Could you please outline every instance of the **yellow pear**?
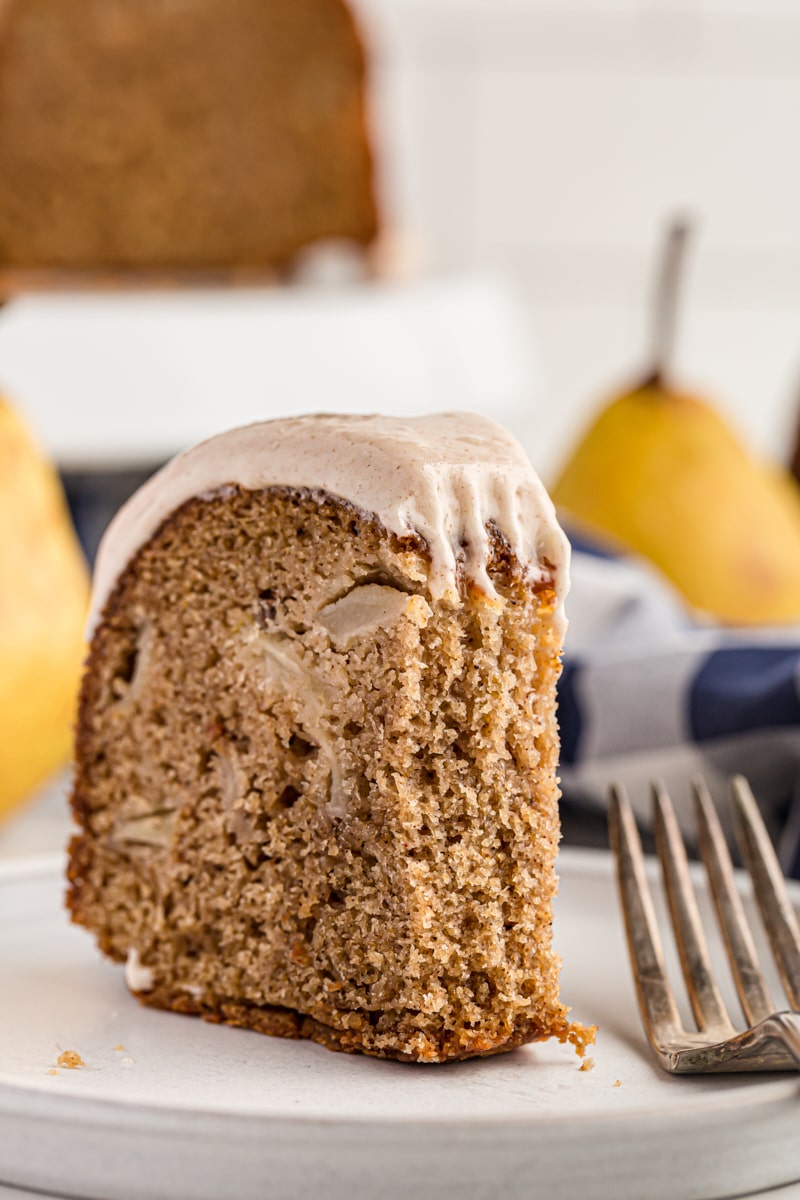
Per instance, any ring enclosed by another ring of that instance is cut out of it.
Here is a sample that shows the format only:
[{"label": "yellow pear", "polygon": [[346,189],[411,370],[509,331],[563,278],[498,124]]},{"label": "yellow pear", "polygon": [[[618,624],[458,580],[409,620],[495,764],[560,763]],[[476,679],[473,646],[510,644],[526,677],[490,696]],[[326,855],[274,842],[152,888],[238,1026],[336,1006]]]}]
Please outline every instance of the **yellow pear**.
[{"label": "yellow pear", "polygon": [[84,651],[83,629],[88,605],[88,574],[73,530],[57,474],[43,456],[10,406],[0,397],[0,816],[20,801],[69,758],[77,688]]},{"label": "yellow pear", "polygon": [[677,264],[686,231],[682,226],[672,230],[661,278],[656,366],[644,382],[609,402],[588,429],[551,491],[568,525],[598,534],[649,559],[672,581],[691,606],[725,623],[739,625],[800,623],[800,490],[789,474],[754,458],[713,407],[701,399],[671,386],[663,365],[673,318]]}]

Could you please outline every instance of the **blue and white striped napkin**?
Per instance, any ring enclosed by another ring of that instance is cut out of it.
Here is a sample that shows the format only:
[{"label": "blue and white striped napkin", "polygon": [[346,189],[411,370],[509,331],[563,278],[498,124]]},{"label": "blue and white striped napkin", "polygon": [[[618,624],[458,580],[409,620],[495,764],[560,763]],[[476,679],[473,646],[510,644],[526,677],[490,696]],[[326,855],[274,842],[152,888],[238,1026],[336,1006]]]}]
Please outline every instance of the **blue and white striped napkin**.
[{"label": "blue and white striped napkin", "polygon": [[689,787],[692,776],[702,772],[724,815],[728,778],[738,772],[748,776],[778,846],[784,870],[800,879],[800,628],[734,631],[696,621],[661,576],[639,560],[610,557],[591,545],[573,540],[572,590],[568,599],[569,628],[559,698],[562,747],[561,773],[565,804],[592,808],[605,807],[609,781],[622,781],[643,824],[649,822],[649,781],[658,776],[666,781],[687,834],[691,837],[692,821]]}]

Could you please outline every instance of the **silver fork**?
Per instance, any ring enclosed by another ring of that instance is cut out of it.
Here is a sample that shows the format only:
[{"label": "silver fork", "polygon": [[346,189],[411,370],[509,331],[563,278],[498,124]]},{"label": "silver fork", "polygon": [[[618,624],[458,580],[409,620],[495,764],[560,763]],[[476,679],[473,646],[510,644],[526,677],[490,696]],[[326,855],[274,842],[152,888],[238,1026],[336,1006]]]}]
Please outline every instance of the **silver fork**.
[{"label": "silver fork", "polygon": [[737,1029],[729,1016],[717,984],[690,875],[685,847],[670,798],[663,784],[653,784],[655,835],[676,943],[697,1029],[684,1029],[666,970],[636,822],[622,786],[611,787],[609,822],[611,842],[616,857],[619,889],[640,1010],[649,1041],[666,1071],[684,1073],[784,1070],[800,1067],[800,930],[772,844],[747,781],[739,776],[731,784],[735,830],[772,952],[792,1010],[779,1011],[768,991],[735,879],[731,860],[718,817],[705,784],[700,779],[693,784],[700,848],[738,996],[748,1027]]}]

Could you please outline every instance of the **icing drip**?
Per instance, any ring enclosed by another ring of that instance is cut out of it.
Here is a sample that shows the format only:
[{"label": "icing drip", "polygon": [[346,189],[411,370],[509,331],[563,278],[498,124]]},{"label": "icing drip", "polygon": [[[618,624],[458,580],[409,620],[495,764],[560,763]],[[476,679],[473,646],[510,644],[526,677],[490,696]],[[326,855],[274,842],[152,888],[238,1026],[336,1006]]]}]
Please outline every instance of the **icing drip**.
[{"label": "icing drip", "polygon": [[131,948],[128,952],[124,973],[126,984],[131,991],[138,992],[144,992],[151,991],[154,986],[154,976],[152,971],[149,967],[142,964],[137,949]]},{"label": "icing drip", "polygon": [[428,585],[433,598],[458,600],[457,566],[491,598],[497,597],[486,570],[489,552],[488,522],[494,524],[534,579],[553,574],[558,603],[555,618],[564,629],[563,602],[567,587],[569,548],[550,500],[521,446],[506,430],[486,418],[472,414],[451,413],[411,419],[370,416],[319,415],[262,422],[219,435],[176,457],[143,486],[117,514],[101,543],[95,574],[90,622],[93,626],[115,583],[131,558],[175,509],[194,496],[211,497],[236,484],[248,489],[278,486],[320,489],[375,515],[388,530],[401,536],[416,532],[426,541],[431,560]]}]

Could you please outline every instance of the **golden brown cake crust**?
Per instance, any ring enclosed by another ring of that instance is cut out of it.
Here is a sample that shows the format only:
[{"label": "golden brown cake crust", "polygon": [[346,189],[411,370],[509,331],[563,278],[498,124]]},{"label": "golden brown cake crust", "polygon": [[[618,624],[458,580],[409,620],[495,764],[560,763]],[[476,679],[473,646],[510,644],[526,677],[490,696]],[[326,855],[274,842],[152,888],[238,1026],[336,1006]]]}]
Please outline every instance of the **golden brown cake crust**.
[{"label": "golden brown cake crust", "polygon": [[158,272],[239,268],[281,268],[302,248],[324,239],[346,239],[366,245],[377,233],[371,158],[365,125],[363,50],[349,10],[341,0],[139,0],[9,0],[0,19],[0,267],[8,269]]},{"label": "golden brown cake crust", "polygon": [[519,1024],[504,1041],[494,1042],[481,1034],[454,1036],[439,1047],[435,1055],[422,1049],[410,1052],[389,1046],[377,1049],[358,1031],[339,1029],[291,1009],[274,1006],[249,1006],[233,1000],[220,1000],[211,1008],[184,993],[155,991],[134,993],[142,1004],[183,1014],[200,1016],[207,1022],[249,1029],[267,1035],[296,1040],[311,1040],[329,1050],[391,1059],[407,1062],[430,1062],[461,1061],[475,1057],[486,1057],[509,1052],[531,1042],[553,1037],[576,1043],[575,1026],[564,1020],[561,1026],[550,1025],[545,1028],[535,1021]]},{"label": "golden brown cake crust", "polygon": [[[391,536],[374,518],[331,496],[302,489],[266,488],[252,493],[231,485],[215,496],[190,501],[170,517],[130,563],[106,605],[89,655],[80,702],[73,809],[80,830],[71,844],[68,903],[74,920],[93,931],[103,952],[120,962],[133,950],[153,985],[130,984],[143,1003],[283,1036],[308,1038],[334,1049],[412,1061],[435,1062],[498,1053],[538,1038],[585,1041],[558,997],[558,961],[550,944],[558,828],[555,687],[560,653],[552,580],[529,581],[497,531],[491,529],[490,575],[501,600],[490,600],[465,581],[460,605],[434,601],[427,589],[428,557],[419,539]],[[376,595],[386,610],[381,622],[369,624]]]}]

